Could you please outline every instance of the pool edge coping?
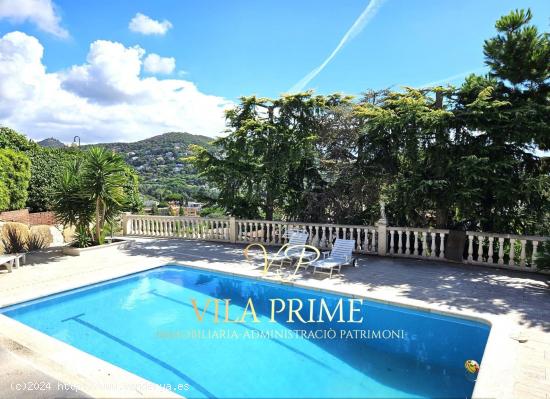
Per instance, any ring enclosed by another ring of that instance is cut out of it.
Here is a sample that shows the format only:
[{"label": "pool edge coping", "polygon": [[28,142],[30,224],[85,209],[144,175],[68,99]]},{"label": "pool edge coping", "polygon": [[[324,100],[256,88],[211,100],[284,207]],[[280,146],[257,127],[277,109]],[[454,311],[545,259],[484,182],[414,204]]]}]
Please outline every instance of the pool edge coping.
[{"label": "pool edge coping", "polygon": [[[22,303],[102,283],[166,266],[174,266],[214,272],[234,276],[266,281],[283,285],[349,297],[368,300],[379,303],[479,322],[489,326],[490,330],[483,356],[481,362],[482,366],[473,391],[472,398],[512,398],[512,388],[503,391],[503,380],[506,381],[506,374],[513,373],[513,360],[517,353],[517,344],[514,350],[505,350],[508,360],[503,359],[502,345],[510,341],[509,332],[502,323],[496,322],[489,317],[475,314],[479,312],[442,309],[436,304],[414,304],[392,300],[381,299],[375,296],[354,293],[310,285],[303,282],[287,281],[249,273],[258,269],[233,271],[217,268],[212,265],[194,265],[187,262],[171,261],[158,262],[130,272],[125,271],[120,275],[115,272],[115,276],[92,279],[91,282],[72,284],[68,288],[54,289],[46,294],[32,295],[25,299],[2,304],[1,308],[12,306]],[[7,323],[5,319],[21,325],[6,336],[4,327],[0,329],[0,335],[11,341],[23,346],[38,355],[47,357],[35,342],[27,342],[21,338],[21,333],[25,334],[24,327],[44,337],[31,337],[40,340],[52,340],[67,346],[65,352],[78,352],[89,357],[88,361],[102,366],[108,370],[112,367],[113,373],[117,374],[121,371],[132,375],[135,379],[134,384],[148,380],[59,340],[4,315],[0,313],[0,328]],[[56,363],[61,367],[68,370],[62,381],[71,381],[74,371],[71,367],[64,364]],[[170,398],[181,398],[183,397],[160,387]],[[112,396],[119,391],[105,392],[105,397],[127,397],[125,396]],[[502,364],[512,364],[512,367],[503,369]],[[513,382],[513,378],[507,378],[509,383]],[[494,391],[496,387],[500,388],[498,393]],[[499,383],[494,382],[498,375]],[[133,395],[141,393],[136,391]],[[54,376],[58,371],[53,371]]]}]

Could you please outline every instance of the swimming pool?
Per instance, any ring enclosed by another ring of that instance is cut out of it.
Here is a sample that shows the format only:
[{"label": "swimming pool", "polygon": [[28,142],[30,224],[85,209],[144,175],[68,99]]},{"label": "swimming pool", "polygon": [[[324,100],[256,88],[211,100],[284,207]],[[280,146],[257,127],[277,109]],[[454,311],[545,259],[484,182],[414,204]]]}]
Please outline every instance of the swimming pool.
[{"label": "swimming pool", "polygon": [[[475,383],[473,376],[464,370],[464,362],[469,359],[481,362],[490,327],[483,323],[364,300],[362,304],[337,295],[242,277],[173,265],[169,265],[125,277],[1,309],[5,315],[162,386],[185,386],[178,393],[189,398],[261,398],[470,397]],[[289,312],[292,301],[296,312]]]}]

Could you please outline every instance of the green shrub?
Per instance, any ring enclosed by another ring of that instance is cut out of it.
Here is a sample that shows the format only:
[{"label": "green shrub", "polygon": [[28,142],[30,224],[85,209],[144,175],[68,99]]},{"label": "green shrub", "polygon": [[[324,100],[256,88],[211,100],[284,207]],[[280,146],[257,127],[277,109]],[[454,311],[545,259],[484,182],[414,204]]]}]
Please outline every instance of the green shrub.
[{"label": "green shrub", "polygon": [[72,149],[67,149],[47,148],[37,147],[27,153],[31,161],[31,175],[29,183],[29,195],[27,201],[27,205],[34,212],[47,211],[52,209],[55,194],[64,171],[68,163],[74,161],[81,153]]},{"label": "green shrub", "polygon": [[47,245],[44,239],[40,234],[32,233],[31,233],[28,238],[26,243],[26,247],[27,251],[33,251],[40,250],[46,247]]},{"label": "green shrub", "polygon": [[0,149],[12,149],[16,151],[28,151],[39,146],[37,144],[27,139],[24,135],[19,133],[14,130],[7,127],[0,127]]},{"label": "green shrub", "polygon": [[72,246],[76,247],[77,248],[84,248],[88,247],[92,245],[92,239],[89,231],[85,228],[81,226],[75,231],[74,236],[74,240],[72,244]]},{"label": "green shrub", "polygon": [[30,227],[30,235],[37,236],[41,237],[44,242],[45,246],[52,244],[54,239],[49,225],[35,225]]},{"label": "green shrub", "polygon": [[3,178],[2,179],[2,174],[0,171],[0,211],[5,210],[9,208],[10,200],[10,198],[9,191]]},{"label": "green shrub", "polygon": [[2,241],[4,252],[8,254],[18,253],[25,252],[26,248],[26,244],[28,237],[25,237],[17,227],[12,225],[8,225],[4,230]]},{"label": "green shrub", "polygon": [[[0,189],[0,211],[8,209],[9,210],[20,209],[24,207],[28,196],[28,188],[30,177],[30,160],[24,153],[9,149],[0,149],[0,181],[3,182],[4,188]],[[6,189],[9,196],[9,202],[6,207]]]}]

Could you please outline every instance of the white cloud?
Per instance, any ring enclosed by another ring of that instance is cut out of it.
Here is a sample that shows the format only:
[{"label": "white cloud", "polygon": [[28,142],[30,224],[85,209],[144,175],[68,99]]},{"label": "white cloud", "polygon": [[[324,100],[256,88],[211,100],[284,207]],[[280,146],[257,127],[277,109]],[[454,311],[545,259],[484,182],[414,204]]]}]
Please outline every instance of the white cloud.
[{"label": "white cloud", "polygon": [[63,141],[72,141],[73,135],[80,135],[83,143],[107,141],[133,141],[168,131],[184,131],[212,136],[219,135],[225,128],[223,111],[234,104],[224,98],[200,92],[194,83],[181,79],[159,79],[155,77],[141,78],[140,73],[145,51],[138,47],[125,47],[119,43],[99,40],[92,43],[85,64],[71,67],[65,71],[48,73],[42,63],[43,47],[36,38],[20,32],[12,32],[0,37],[0,119],[2,124],[20,131],[35,139],[55,137]]},{"label": "white cloud", "polygon": [[99,103],[116,103],[136,99],[142,95],[143,86],[139,76],[141,67],[141,58],[146,52],[138,46],[127,48],[120,43],[102,40],[97,40],[91,44],[86,64],[70,68],[62,77],[62,84],[63,88],[80,96]]},{"label": "white cloud", "polygon": [[132,19],[129,24],[129,30],[146,35],[163,35],[173,26],[168,20],[160,21],[155,20],[141,13],[137,13]]},{"label": "white cloud", "polygon": [[64,38],[69,36],[68,31],[60,26],[60,17],[55,11],[55,7],[51,0],[0,0],[0,19],[6,19],[14,23],[20,23],[28,21],[36,25],[39,29],[59,37]]},{"label": "white cloud", "polygon": [[152,73],[171,74],[175,69],[175,59],[172,57],[162,57],[156,54],[152,53],[147,55],[144,60],[143,65],[145,71]]}]

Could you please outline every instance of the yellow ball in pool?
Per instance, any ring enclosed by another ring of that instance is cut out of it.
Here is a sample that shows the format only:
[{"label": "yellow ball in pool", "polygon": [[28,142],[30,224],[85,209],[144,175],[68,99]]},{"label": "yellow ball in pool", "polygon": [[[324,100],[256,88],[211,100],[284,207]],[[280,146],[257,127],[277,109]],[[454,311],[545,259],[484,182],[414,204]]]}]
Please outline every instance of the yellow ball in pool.
[{"label": "yellow ball in pool", "polygon": [[471,373],[475,373],[479,371],[479,364],[474,360],[467,360],[464,365],[466,370]]}]

